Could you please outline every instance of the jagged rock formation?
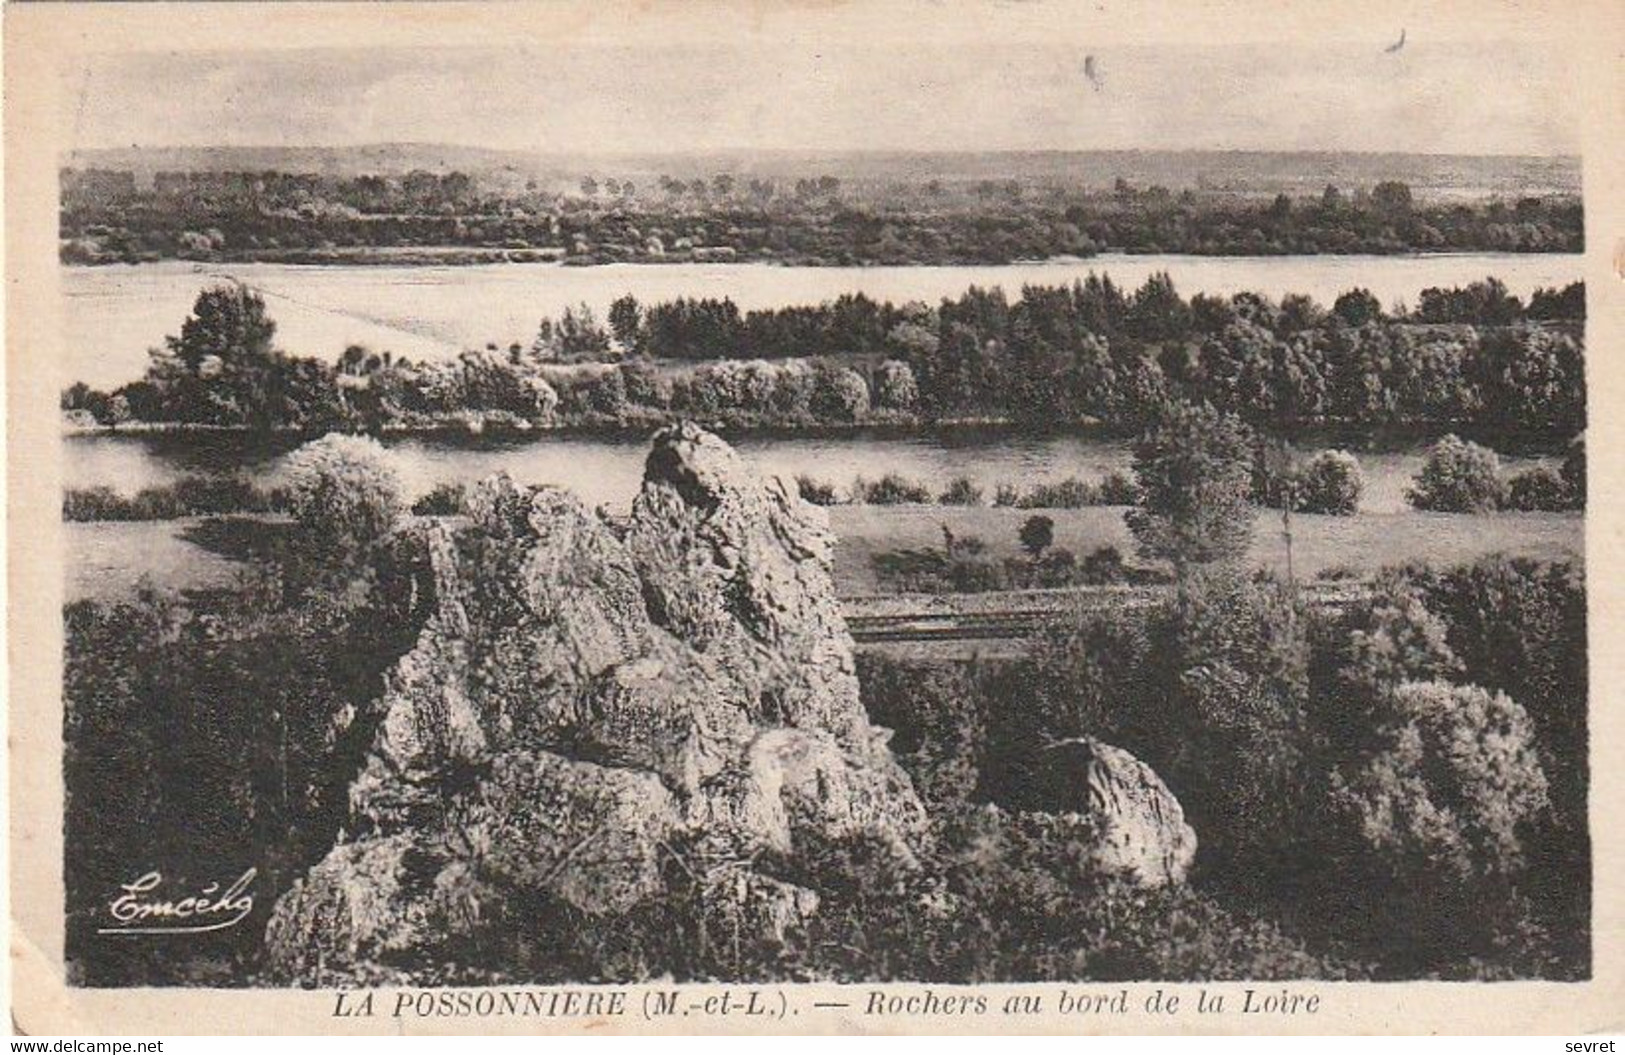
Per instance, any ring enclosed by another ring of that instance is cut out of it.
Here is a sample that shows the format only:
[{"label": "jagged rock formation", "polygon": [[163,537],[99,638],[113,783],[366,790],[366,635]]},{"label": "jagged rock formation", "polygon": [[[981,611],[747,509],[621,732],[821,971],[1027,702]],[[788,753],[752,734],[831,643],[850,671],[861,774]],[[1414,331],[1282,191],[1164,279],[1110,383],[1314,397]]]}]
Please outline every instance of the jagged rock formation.
[{"label": "jagged rock formation", "polygon": [[1092,831],[1088,866],[1094,871],[1147,889],[1183,883],[1196,856],[1197,838],[1176,798],[1152,769],[1125,750],[1089,737],[1059,741],[1043,749],[1030,770],[1030,786],[1023,790],[1030,801],[1043,801],[1045,811],[1064,816],[1075,816]]},{"label": "jagged rock formation", "polygon": [[578,920],[608,920],[667,899],[674,869],[698,886],[700,907],[761,943],[783,940],[817,909],[816,882],[804,868],[784,867],[807,847],[860,838],[883,848],[900,871],[910,869],[926,837],[925,810],[859,701],[852,651],[829,576],[833,543],[822,514],[779,481],[757,479],[722,440],[686,424],[658,434],[624,538],[562,490],[517,487],[503,476],[483,483],[470,503],[470,525],[433,524],[425,530],[434,592],[428,623],[386,680],[373,747],[349,791],[349,822],[339,844],[277,903],[265,937],[272,974],[306,983],[401,980],[466,946],[512,903],[564,906]]}]

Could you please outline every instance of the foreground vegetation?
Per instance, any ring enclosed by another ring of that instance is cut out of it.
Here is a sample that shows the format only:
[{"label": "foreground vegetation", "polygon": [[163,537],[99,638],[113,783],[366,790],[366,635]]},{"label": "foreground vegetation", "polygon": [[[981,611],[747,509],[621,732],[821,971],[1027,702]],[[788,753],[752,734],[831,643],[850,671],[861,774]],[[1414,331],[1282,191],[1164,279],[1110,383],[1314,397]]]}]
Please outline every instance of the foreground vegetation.
[{"label": "foreground vegetation", "polygon": [[[1029,776],[1009,765],[1022,744],[1088,734],[1128,748],[1166,779],[1202,839],[1194,887],[1238,918],[1272,919],[1300,944],[1379,978],[1585,977],[1589,970],[1589,872],[1585,801],[1585,612],[1583,587],[1573,566],[1491,558],[1451,569],[1398,568],[1381,575],[1369,600],[1341,613],[1305,607],[1280,579],[1192,579],[1169,603],[1152,611],[1092,618],[1054,632],[1024,660],[1000,663],[903,662],[868,653],[859,660],[866,704],[875,720],[898,731],[892,743],[919,788],[944,815],[961,814],[974,803],[1032,801]],[[1225,946],[1231,922],[1200,929],[1208,956]],[[1064,940],[1040,928],[1039,947],[1052,950]],[[1052,893],[1031,914],[1056,907]]]},{"label": "foreground vegetation", "polygon": [[[583,918],[564,948],[548,948],[524,981],[632,978],[1003,980],[1167,978],[1578,978],[1590,972],[1585,591],[1576,566],[1490,556],[1461,567],[1397,567],[1377,577],[1365,601],[1334,613],[1305,606],[1292,581],[1244,569],[1253,538],[1252,454],[1240,421],[1204,405],[1178,405],[1135,445],[1136,504],[1123,519],[1140,563],[1175,581],[1165,601],[1056,629],[1013,664],[901,664],[870,657],[859,666],[865,702],[934,813],[937,839],[918,873],[881,882],[876,849],[848,841],[805,849],[850,879],[827,896],[809,933],[774,953],[707,934],[698,912],[680,896],[606,931]],[[263,909],[247,925],[186,946],[96,942],[92,914],[128,859],[188,861],[197,831],[210,831],[214,862],[260,869],[265,906],[333,844],[365,740],[365,724],[337,721],[378,697],[386,671],[414,640],[433,587],[386,454],[370,440],[329,436],[290,459],[288,541],[234,587],[185,599],[157,594],[68,606],[65,687],[69,957],[80,979],[99,984],[253,981]],[[1012,813],[1056,808],[1046,787],[1015,760],[1034,757],[1031,744],[1095,735],[1148,761],[1176,793],[1201,842],[1192,885],[1149,895],[1077,878],[1080,829]],[[1018,542],[1035,562],[1056,542],[1053,522],[1025,511],[983,509],[1023,519]],[[472,948],[466,962],[446,963],[444,982],[492,981]]]}]

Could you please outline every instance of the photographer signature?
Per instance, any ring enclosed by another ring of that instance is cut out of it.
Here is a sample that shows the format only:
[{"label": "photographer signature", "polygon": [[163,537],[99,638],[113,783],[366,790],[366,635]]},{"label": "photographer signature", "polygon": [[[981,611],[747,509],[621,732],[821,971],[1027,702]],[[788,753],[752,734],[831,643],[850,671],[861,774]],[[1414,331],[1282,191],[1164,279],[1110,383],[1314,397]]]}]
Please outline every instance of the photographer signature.
[{"label": "photographer signature", "polygon": [[164,881],[161,872],[152,871],[131,882],[120,885],[121,893],[108,903],[108,912],[118,925],[98,928],[97,934],[197,934],[226,929],[240,922],[252,912],[255,898],[248,892],[257,875],[257,869],[251,867],[223,891],[218,882],[209,883],[195,894],[172,898],[156,893]]}]

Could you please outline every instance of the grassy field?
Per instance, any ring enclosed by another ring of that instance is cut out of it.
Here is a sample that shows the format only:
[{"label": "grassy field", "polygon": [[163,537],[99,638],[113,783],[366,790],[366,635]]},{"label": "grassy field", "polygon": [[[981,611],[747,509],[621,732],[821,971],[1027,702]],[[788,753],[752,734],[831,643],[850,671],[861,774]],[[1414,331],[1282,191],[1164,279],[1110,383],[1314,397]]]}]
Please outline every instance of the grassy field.
[{"label": "grassy field", "polygon": [[[1359,575],[1411,559],[1448,567],[1494,551],[1547,559],[1583,559],[1584,520],[1577,514],[1511,513],[1477,516],[1409,512],[1397,514],[1366,513],[1347,518],[1301,515],[1293,517],[1293,571],[1299,578],[1310,579],[1329,569],[1346,568]],[[188,539],[198,535],[198,519],[137,523],[77,523],[64,525],[68,599],[127,596],[145,576],[156,586],[178,589],[211,588],[229,583],[241,565]],[[1033,511],[1002,508],[919,506],[836,506],[827,510],[837,538],[835,577],[839,594],[849,598],[888,592],[874,577],[872,555],[904,548],[942,547],[944,524],[958,537],[980,536],[994,558],[1019,555],[1018,528]],[[1055,521],[1055,542],[1081,557],[1101,546],[1115,546],[1131,560],[1135,549],[1119,507],[1042,511]],[[1260,510],[1250,559],[1284,574],[1287,554],[1279,513]]]},{"label": "grassy field", "polygon": [[[1443,567],[1466,562],[1493,551],[1547,559],[1583,559],[1584,521],[1578,514],[1506,513],[1481,516],[1412,512],[1388,514],[1364,513],[1349,518],[1298,514],[1293,517],[1292,571],[1298,578],[1313,578],[1330,569],[1346,568],[1360,575],[1412,559]],[[917,506],[838,506],[829,508],[831,526],[838,537],[835,574],[841,596],[871,596],[887,590],[875,577],[871,559],[875,554],[905,548],[942,547],[944,524],[959,538],[978,536],[995,559],[1021,554],[1017,531],[1028,517],[1040,513],[1055,521],[1054,542],[1081,557],[1101,546],[1115,546],[1132,561],[1135,549],[1120,507],[1035,511],[1004,508]],[[1279,512],[1259,510],[1251,554],[1253,563],[1286,573],[1287,551]]]}]

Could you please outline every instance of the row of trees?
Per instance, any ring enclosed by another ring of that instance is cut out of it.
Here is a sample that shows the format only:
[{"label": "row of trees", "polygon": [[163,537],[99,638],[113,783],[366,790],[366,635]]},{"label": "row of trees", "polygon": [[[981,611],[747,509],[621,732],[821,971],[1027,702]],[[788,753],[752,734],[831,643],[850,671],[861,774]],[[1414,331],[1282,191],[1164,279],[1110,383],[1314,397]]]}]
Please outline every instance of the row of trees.
[{"label": "row of trees", "polygon": [[1427,290],[1421,303],[1455,316],[1449,323],[1409,314],[1386,315],[1368,292],[1347,292],[1327,311],[1306,297],[1181,297],[1164,274],[1130,294],[1099,275],[1069,287],[1027,287],[1013,303],[1001,290],[972,289],[937,306],[895,305],[852,294],[821,305],[741,313],[730,300],[685,299],[645,306],[626,296],[612,304],[606,326],[585,306],[543,323],[532,346],[470,351],[454,360],[416,363],[354,346],[335,365],[278,351],[262,298],[242,286],[205,289],[178,335],[157,351],[143,380],[106,394],[76,384],[64,393],[63,406],[107,425],[132,420],[266,429],[428,428],[460,425],[643,425],[682,415],[743,426],[999,420],[1056,426],[1090,420],[1136,430],[1174,401],[1203,401],[1281,435],[1338,423],[1363,428],[1401,425],[1568,437],[1585,427],[1582,287],[1538,292],[1526,306],[1493,278],[1461,290]]},{"label": "row of trees", "polygon": [[580,261],[691,259],[693,247],[727,247],[736,258],[839,265],[994,263],[1111,251],[1237,255],[1454,251],[1573,252],[1583,250],[1583,210],[1573,196],[1426,204],[1414,200],[1407,185],[1391,180],[1349,195],[1332,186],[1318,196],[1262,198],[1120,185],[1109,193],[1083,188],[1028,188],[1014,181],[888,183],[854,191],[827,173],[783,182],[724,175],[639,187],[634,180],[584,177],[576,188],[483,185],[463,173],[346,177],[277,173],[164,173],[149,190],[113,173],[79,173],[66,172],[60,224],[63,259],[72,264],[174,258],[221,260],[286,259],[333,249],[459,248],[493,250],[556,249]]}]

